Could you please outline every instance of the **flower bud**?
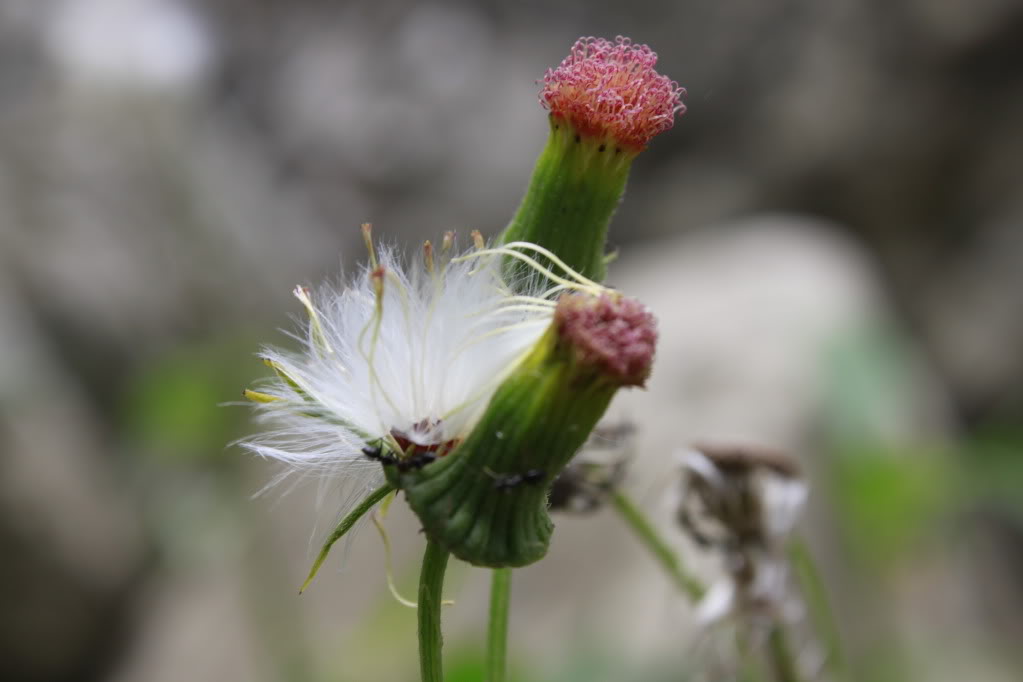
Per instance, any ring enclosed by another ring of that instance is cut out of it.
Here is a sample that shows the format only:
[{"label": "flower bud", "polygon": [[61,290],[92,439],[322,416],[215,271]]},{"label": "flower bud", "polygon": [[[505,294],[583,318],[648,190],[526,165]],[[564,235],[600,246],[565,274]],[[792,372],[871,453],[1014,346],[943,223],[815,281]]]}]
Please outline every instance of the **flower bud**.
[{"label": "flower bud", "polygon": [[730,550],[763,549],[774,550],[789,534],[797,522],[808,492],[795,461],[783,453],[766,448],[743,445],[700,444],[684,456],[685,472],[683,502],[678,511],[678,521],[698,544],[725,548]]}]

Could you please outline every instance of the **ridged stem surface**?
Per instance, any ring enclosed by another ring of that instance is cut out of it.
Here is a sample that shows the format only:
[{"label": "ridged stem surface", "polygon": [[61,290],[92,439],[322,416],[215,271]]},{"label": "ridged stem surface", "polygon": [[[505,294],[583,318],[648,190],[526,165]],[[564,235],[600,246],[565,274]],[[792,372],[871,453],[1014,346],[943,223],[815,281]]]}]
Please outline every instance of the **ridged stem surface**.
[{"label": "ridged stem surface", "polygon": [[417,613],[421,682],[443,682],[442,657],[441,605],[444,577],[449,555],[448,551],[439,544],[428,540],[421,568]]},{"label": "ridged stem surface", "polygon": [[487,668],[487,682],[504,682],[506,674],[506,655],[511,578],[511,569],[505,568],[493,569],[492,575],[486,664]]}]

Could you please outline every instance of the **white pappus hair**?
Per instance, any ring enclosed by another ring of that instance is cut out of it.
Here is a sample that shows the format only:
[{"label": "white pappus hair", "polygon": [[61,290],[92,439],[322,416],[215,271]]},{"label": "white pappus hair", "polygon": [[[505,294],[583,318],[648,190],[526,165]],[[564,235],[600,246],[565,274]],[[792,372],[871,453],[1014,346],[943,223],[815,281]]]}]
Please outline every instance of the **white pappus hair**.
[{"label": "white pappus hair", "polygon": [[[440,255],[427,243],[421,256],[406,264],[394,248],[374,249],[367,234],[371,260],[348,285],[325,287],[314,293],[300,286],[294,292],[305,307],[309,318],[295,337],[302,343],[298,352],[266,347],[260,355],[276,375],[247,396],[256,403],[260,419],[274,424],[268,432],[240,443],[252,453],[284,463],[286,468],[268,487],[295,473],[333,480],[342,473],[348,483],[367,488],[382,484],[381,466],[364,456],[362,449],[383,443],[398,451],[407,443],[429,447],[459,441],[471,431],[499,384],[538,341],[552,319],[557,293],[567,289],[588,289],[599,286],[573,273],[545,249],[523,242],[487,250],[476,233],[476,249],[451,258],[451,237],[447,234]],[[516,293],[504,278],[503,257],[515,257],[543,276],[528,294]],[[537,253],[563,269],[565,277],[557,276],[531,257]]]}]

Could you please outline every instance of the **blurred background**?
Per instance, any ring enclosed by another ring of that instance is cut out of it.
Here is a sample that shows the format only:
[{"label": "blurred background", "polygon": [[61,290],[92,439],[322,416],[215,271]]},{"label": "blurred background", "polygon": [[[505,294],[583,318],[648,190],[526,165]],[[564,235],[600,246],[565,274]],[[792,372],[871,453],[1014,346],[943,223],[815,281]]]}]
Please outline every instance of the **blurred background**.
[{"label": "blurred background", "polygon": [[[263,343],[286,345],[298,307],[290,288],[335,277],[363,254],[357,226],[371,221],[381,239],[412,245],[449,229],[496,235],[514,211],[547,133],[535,82],[582,35],[627,35],[660,53],[659,69],[688,88],[688,113],[639,157],[610,239],[622,252],[609,281],[646,301],[661,318],[662,343],[649,391],[625,395],[613,409],[637,425],[636,459],[625,485],[685,551],[670,505],[678,483],[674,453],[695,439],[738,439],[788,449],[805,462],[813,487],[804,529],[825,573],[854,680],[1019,680],[1023,674],[1023,67],[1023,5],[1017,0],[729,0],[725,2],[329,2],[321,0],[3,0],[0,17],[0,679],[16,682],[231,680],[317,682],[415,679],[414,616],[386,592],[382,546],[372,527],[363,528],[300,598],[296,591],[345,497],[342,490],[257,493],[276,470],[227,444],[254,430],[248,410],[228,404],[266,371],[254,354]],[[549,558],[515,574],[510,646],[519,681],[729,679],[689,674],[715,655],[682,599],[612,512],[559,520]],[[488,574],[457,564],[450,569],[445,654],[451,682],[480,680]],[[390,518],[397,584],[411,596],[422,545],[414,520],[397,503]]]}]

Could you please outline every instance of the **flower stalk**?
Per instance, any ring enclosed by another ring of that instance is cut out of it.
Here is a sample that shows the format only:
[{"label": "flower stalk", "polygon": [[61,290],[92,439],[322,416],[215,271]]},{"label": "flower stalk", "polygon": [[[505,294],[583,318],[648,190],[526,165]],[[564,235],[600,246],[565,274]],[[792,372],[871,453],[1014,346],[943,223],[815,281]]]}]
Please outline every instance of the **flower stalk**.
[{"label": "flower stalk", "polygon": [[443,682],[441,616],[442,594],[445,572],[449,557],[447,550],[438,543],[428,540],[421,567],[417,609],[419,650],[421,682]]},{"label": "flower stalk", "polygon": [[624,492],[616,491],[610,496],[613,506],[635,535],[647,548],[680,590],[695,603],[703,597],[705,589],[699,580],[687,571],[678,553],[672,548],[638,506]]},{"label": "flower stalk", "polygon": [[824,581],[816,562],[810,552],[805,541],[796,536],[788,546],[788,556],[802,591],[807,600],[816,631],[821,634],[826,646],[826,665],[840,678],[846,677],[846,664],[837,623]]},{"label": "flower stalk", "polygon": [[487,682],[504,682],[506,675],[506,656],[511,576],[511,569],[505,568],[500,568],[492,570],[492,576],[486,659]]},{"label": "flower stalk", "polygon": [[781,622],[777,622],[770,630],[767,643],[767,653],[769,664],[776,682],[800,682],[800,676],[792,652],[785,627]]}]

